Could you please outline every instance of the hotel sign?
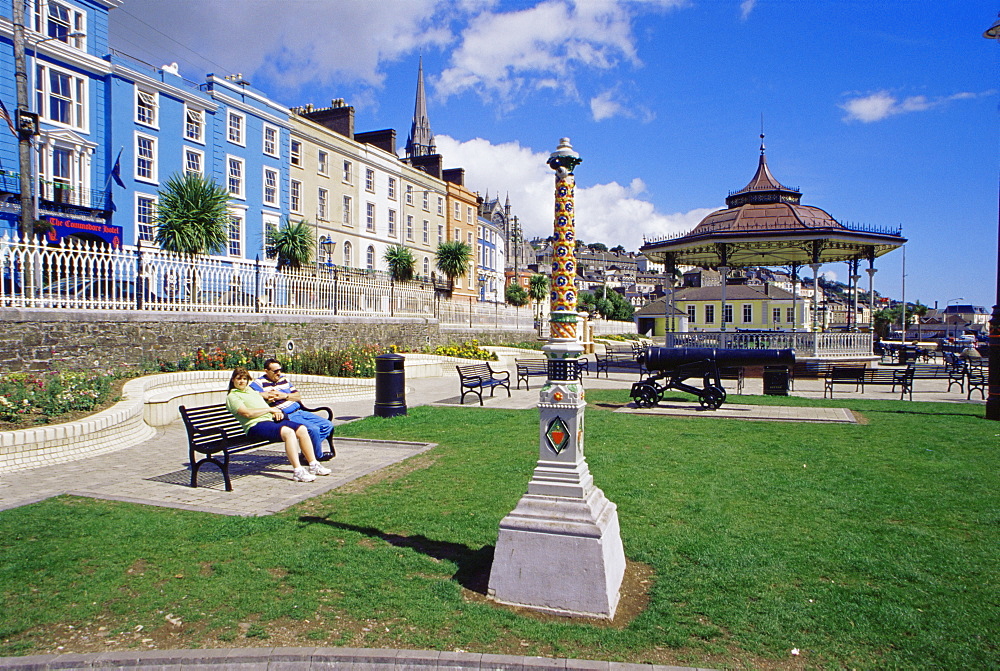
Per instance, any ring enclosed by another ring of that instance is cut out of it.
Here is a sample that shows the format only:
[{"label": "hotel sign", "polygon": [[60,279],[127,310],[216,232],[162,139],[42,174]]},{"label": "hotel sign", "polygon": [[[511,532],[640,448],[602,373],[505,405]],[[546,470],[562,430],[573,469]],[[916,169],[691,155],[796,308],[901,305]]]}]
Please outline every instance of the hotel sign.
[{"label": "hotel sign", "polygon": [[121,248],[122,227],[99,222],[84,221],[53,216],[49,216],[45,218],[52,227],[47,234],[47,239],[51,242],[59,242],[62,238],[72,235],[91,238],[96,237],[108,243],[114,248]]}]

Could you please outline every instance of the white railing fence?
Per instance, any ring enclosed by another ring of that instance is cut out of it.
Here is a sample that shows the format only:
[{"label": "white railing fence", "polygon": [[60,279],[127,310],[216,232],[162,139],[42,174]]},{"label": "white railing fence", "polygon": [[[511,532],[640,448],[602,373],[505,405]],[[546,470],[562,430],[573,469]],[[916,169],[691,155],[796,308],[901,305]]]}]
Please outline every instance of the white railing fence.
[{"label": "white railing fence", "polygon": [[873,351],[873,335],[869,333],[835,333],[789,332],[775,331],[773,332],[683,332],[667,333],[665,341],[667,347],[709,347],[727,349],[783,349],[794,348],[799,356],[826,358],[871,356]]},{"label": "white railing fence", "polygon": [[[297,270],[277,269],[273,262],[184,256],[149,247],[110,248],[105,245],[67,238],[54,245],[40,239],[25,242],[6,234],[0,237],[0,307],[51,310],[133,310],[153,312],[196,312],[226,314],[241,313],[435,318],[443,325],[530,331],[534,327],[533,308],[477,301],[474,297],[450,296],[435,289],[432,281],[395,282],[387,273],[328,265]],[[632,322],[600,322],[602,334],[613,328],[635,331]]]}]

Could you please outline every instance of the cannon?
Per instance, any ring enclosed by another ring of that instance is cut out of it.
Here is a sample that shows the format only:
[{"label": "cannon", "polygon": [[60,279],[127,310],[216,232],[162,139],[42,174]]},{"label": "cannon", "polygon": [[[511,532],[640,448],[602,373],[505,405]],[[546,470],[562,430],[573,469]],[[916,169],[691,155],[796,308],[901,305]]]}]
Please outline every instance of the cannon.
[{"label": "cannon", "polygon": [[[715,410],[726,400],[726,393],[721,383],[719,367],[759,365],[792,365],[795,361],[795,349],[753,349],[680,348],[652,347],[639,355],[638,360],[648,373],[643,379],[632,385],[630,396],[638,407],[653,407],[662,399],[665,391],[675,389],[696,395],[703,408]],[[684,380],[699,376],[704,384],[701,388],[686,384]]]}]

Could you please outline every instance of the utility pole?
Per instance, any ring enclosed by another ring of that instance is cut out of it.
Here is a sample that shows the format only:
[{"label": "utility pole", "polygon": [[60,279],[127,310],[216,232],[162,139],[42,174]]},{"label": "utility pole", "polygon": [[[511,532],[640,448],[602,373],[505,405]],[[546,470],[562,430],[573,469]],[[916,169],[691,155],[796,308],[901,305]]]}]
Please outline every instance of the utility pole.
[{"label": "utility pole", "polygon": [[17,107],[15,123],[18,133],[20,196],[21,213],[20,218],[21,233],[25,240],[33,236],[34,228],[34,211],[32,195],[33,179],[31,161],[31,140],[34,124],[30,122],[30,115],[28,105],[28,93],[25,46],[24,0],[13,0],[13,37]]}]

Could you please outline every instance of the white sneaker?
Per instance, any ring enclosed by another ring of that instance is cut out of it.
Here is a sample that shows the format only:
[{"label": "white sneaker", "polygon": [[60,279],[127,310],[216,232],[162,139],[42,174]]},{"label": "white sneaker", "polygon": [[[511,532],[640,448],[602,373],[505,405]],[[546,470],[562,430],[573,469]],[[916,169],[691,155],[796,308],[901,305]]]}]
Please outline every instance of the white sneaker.
[{"label": "white sneaker", "polygon": [[305,467],[300,466],[300,467],[294,469],[292,478],[294,481],[305,482],[313,482],[317,477],[313,474]]},{"label": "white sneaker", "polygon": [[315,476],[325,476],[331,474],[332,470],[324,466],[318,462],[313,462],[315,463],[310,464],[308,468],[309,473]]}]

